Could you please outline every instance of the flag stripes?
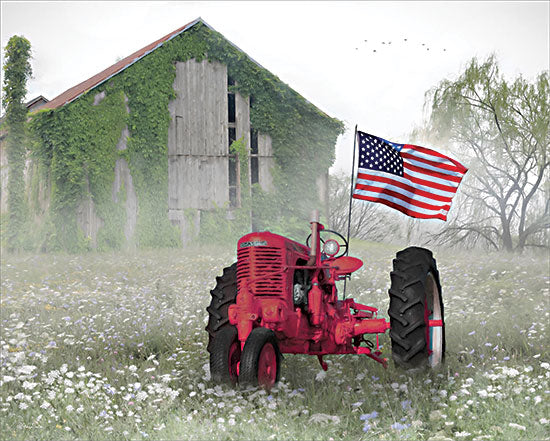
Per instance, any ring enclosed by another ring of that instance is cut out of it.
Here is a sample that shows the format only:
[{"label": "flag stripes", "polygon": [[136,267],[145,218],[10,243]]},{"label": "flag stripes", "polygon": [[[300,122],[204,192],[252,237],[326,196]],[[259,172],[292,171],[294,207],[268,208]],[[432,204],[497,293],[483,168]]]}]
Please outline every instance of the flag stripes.
[{"label": "flag stripes", "polygon": [[398,144],[361,132],[357,132],[359,140],[359,162],[353,194],[352,198],[381,203],[413,217],[426,219],[433,218],[446,220],[452,199],[467,169],[460,163],[442,154],[424,147]]},{"label": "flag stripes", "polygon": [[376,202],[381,203],[387,206],[395,209],[409,216],[416,218],[426,219],[435,218],[440,219],[446,221],[446,214],[429,212],[431,213],[425,213],[420,210],[413,210],[406,207],[401,203],[397,203],[391,200],[383,198],[376,196],[371,196],[354,193],[353,198],[372,202]]}]

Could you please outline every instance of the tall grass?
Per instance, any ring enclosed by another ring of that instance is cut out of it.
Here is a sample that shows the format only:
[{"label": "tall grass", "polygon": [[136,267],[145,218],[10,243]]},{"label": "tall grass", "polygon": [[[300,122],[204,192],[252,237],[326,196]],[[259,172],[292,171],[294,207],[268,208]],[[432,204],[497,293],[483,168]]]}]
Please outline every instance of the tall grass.
[{"label": "tall grass", "polygon": [[[446,316],[447,354],[445,365],[432,371],[404,372],[391,363],[386,370],[366,357],[328,355],[329,371],[323,372],[314,356],[285,355],[281,382],[272,391],[214,386],[209,380],[205,308],[217,275],[235,260],[235,249],[203,248],[185,250],[150,251],[133,254],[42,255],[2,256],[0,423],[1,439],[422,439],[549,439],[548,417],[550,362],[548,350],[549,285],[548,256],[465,253],[434,250],[442,280]],[[347,295],[380,309],[381,316],[387,317],[389,273],[397,247],[360,242],[352,244],[352,252],[366,262],[347,285]],[[386,335],[381,338],[385,356],[390,357],[390,341]]]}]

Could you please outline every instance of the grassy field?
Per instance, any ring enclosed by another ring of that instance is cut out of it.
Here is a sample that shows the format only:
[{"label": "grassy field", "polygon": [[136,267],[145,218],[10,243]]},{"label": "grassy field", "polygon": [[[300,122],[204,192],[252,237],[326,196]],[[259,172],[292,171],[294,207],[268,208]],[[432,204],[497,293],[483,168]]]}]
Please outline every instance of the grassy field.
[{"label": "grassy field", "polygon": [[[316,439],[496,439],[549,439],[550,359],[548,330],[550,309],[548,256],[516,256],[435,250],[441,276],[447,328],[447,356],[445,365],[436,370],[408,373],[391,364],[386,370],[366,357],[328,355],[329,372],[322,371],[315,357],[287,355],[283,362],[282,381],[270,392],[254,389],[222,388],[209,382],[205,309],[217,274],[236,259],[234,250],[206,248],[187,251],[175,250],[119,254],[2,256],[1,324],[0,431],[2,439]],[[385,318],[388,305],[389,272],[397,247],[372,244],[354,244],[351,252],[366,263],[348,285],[348,295],[380,309]],[[390,357],[389,338],[382,337],[385,356]]]}]

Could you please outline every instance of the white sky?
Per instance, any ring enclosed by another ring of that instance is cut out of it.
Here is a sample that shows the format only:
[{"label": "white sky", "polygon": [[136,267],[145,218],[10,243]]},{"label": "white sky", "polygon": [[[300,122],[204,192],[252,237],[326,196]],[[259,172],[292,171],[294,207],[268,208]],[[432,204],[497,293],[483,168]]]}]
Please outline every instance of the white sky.
[{"label": "white sky", "polygon": [[[346,123],[347,133],[338,140],[335,166],[330,170],[350,172],[354,127],[397,142],[407,142],[407,134],[422,121],[425,92],[444,78],[455,78],[472,56],[485,57],[493,52],[497,54],[503,73],[510,78],[520,75],[530,79],[549,67],[549,2],[412,2],[177,2],[47,2],[1,1],[1,52],[12,35],[24,35],[32,44],[34,74],[28,85],[28,100],[41,94],[50,99],[135,51],[181,26],[200,17],[250,56],[322,110]],[[444,146],[428,146],[445,151]]]}]

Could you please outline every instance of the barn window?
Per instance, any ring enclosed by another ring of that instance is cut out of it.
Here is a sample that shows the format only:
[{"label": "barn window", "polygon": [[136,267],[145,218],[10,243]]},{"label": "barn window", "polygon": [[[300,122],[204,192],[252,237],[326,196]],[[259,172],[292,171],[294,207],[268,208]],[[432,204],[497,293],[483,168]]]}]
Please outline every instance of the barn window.
[{"label": "barn window", "polygon": [[259,164],[258,153],[259,155],[258,148],[258,130],[251,128],[250,133],[250,158],[251,184],[259,183]]},{"label": "barn window", "polygon": [[251,155],[257,155],[258,153],[258,134],[257,130],[252,128],[250,132],[251,151]]},{"label": "barn window", "polygon": [[235,94],[233,93],[228,93],[228,122],[231,123],[235,123],[236,121],[235,100]]},{"label": "barn window", "polygon": [[229,127],[228,132],[229,148],[236,139],[236,128],[234,127]]},{"label": "barn window", "polygon": [[[233,142],[236,141],[236,108],[235,93],[228,90],[228,172],[228,182],[230,207],[235,208],[240,206],[239,177],[239,162],[238,155],[232,152],[230,148]],[[236,85],[235,84],[234,80],[229,75],[227,81],[228,87]]]},{"label": "barn window", "polygon": [[255,156],[250,158],[251,170],[251,184],[257,184],[259,181],[259,179],[258,156]]}]

